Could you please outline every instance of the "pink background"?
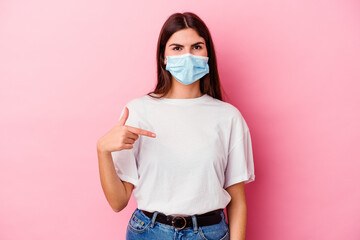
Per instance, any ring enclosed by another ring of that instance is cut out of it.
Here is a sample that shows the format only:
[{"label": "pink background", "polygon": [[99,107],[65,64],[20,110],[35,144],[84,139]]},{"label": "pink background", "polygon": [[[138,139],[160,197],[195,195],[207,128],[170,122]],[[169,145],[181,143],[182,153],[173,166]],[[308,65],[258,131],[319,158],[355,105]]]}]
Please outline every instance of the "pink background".
[{"label": "pink background", "polygon": [[360,38],[360,5],[358,1],[331,0],[325,1],[302,0],[256,1],[109,1],[69,0],[55,1],[39,0],[29,1],[3,0],[0,4],[0,105],[1,109],[0,140],[0,240],[21,239],[124,239],[128,219],[137,205],[134,198],[122,212],[115,213],[107,203],[100,184],[95,142],[116,123],[125,102],[149,92],[155,85],[155,58],[157,38],[163,23],[174,12],[193,11],[205,21],[211,31],[217,52],[221,81],[226,92],[225,100],[239,108],[248,123],[252,136],[255,164],[256,181],[246,186],[248,210],[247,240],[270,240],[337,239],[360,240],[359,136]]}]

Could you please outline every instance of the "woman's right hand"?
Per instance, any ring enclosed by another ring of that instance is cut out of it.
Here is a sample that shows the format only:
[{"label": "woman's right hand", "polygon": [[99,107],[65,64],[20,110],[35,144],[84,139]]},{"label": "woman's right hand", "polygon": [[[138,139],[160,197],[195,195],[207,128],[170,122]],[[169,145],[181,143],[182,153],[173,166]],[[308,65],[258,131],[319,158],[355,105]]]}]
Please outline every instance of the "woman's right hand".
[{"label": "woman's right hand", "polygon": [[133,144],[139,137],[139,135],[142,135],[150,137],[156,137],[155,133],[145,130],[126,125],[124,124],[127,120],[129,115],[129,110],[125,106],[124,113],[121,118],[115,126],[108,132],[98,140],[97,147],[98,151],[104,152],[108,152],[119,151],[125,149],[129,149],[133,148]]}]

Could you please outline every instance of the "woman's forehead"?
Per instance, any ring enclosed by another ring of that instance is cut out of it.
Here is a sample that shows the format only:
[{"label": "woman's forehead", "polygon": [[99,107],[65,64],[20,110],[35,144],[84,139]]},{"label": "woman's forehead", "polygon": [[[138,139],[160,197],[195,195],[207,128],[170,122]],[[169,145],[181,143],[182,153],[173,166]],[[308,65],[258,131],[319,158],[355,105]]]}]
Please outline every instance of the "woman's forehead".
[{"label": "woman's forehead", "polygon": [[192,45],[197,42],[203,42],[205,43],[204,39],[199,35],[198,34],[195,30],[191,28],[186,28],[188,29],[183,29],[176,32],[170,37],[168,41],[168,45],[173,44],[188,45]]}]

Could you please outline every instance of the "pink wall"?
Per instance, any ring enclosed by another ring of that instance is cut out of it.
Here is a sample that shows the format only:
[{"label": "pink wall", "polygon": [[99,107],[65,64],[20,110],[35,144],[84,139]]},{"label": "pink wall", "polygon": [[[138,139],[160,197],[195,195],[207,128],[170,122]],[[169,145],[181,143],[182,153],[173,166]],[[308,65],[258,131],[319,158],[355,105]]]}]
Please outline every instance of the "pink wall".
[{"label": "pink wall", "polygon": [[360,50],[360,10],[358,1],[331,0],[325,1],[300,0],[296,1],[177,1],[101,1],[77,0],[49,1],[41,0],[29,1],[3,0],[0,4],[0,122],[0,239],[8,240],[17,239],[124,239],[128,220],[136,205],[134,198],[124,211],[115,214],[107,203],[100,184],[96,151],[96,141],[115,124],[123,106],[128,100],[143,95],[155,86],[155,54],[157,37],[164,20],[174,12],[194,11],[208,24],[215,42],[222,84],[228,96],[226,100],[238,107],[246,119],[252,134],[256,177],[255,182],[246,186],[248,209],[247,240],[270,240],[337,239],[360,240],[359,224],[360,220],[359,156],[360,118],[359,108]]}]

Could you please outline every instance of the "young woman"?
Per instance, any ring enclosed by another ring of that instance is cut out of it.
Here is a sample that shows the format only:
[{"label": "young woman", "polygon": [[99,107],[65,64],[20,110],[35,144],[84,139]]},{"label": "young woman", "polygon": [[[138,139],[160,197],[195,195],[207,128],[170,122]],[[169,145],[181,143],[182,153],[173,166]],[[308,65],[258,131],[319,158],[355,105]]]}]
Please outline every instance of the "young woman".
[{"label": "young woman", "polygon": [[[208,29],[203,21],[195,13],[185,12],[172,14],[164,24],[161,30],[157,47],[157,62],[158,80],[155,90],[143,96],[130,100],[122,110],[118,123],[111,130],[98,140],[97,146],[101,184],[107,199],[114,211],[119,212],[127,206],[132,192],[138,204],[128,223],[126,239],[130,240],[145,239],[200,239],[207,240],[232,239],[245,239],[246,217],[246,204],[244,190],[244,184],[255,180],[251,140],[249,129],[239,110],[229,103],[222,101],[221,88],[217,68],[213,42]],[[227,206],[227,222],[223,210]]]}]

